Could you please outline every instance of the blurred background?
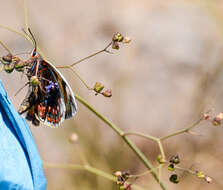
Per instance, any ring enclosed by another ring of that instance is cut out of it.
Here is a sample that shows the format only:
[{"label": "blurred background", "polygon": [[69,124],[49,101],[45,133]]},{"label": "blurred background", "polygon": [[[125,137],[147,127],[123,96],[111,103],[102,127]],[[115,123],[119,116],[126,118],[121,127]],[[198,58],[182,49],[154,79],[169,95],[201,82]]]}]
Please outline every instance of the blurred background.
[{"label": "blurred background", "polygon": [[[154,0],[135,1],[123,0],[104,1],[88,0],[77,1],[69,0],[62,1],[44,0],[27,0],[28,13],[30,26],[39,46],[46,56],[56,66],[70,64],[105,47],[114,33],[119,32],[132,38],[132,42],[121,46],[120,50],[112,50],[113,54],[101,54],[77,65],[75,69],[87,82],[92,87],[96,81],[103,83],[106,88],[111,88],[113,92],[112,98],[106,98],[100,95],[96,96],[90,91],[69,71],[61,70],[75,93],[79,94],[98,110],[125,131],[136,131],[160,137],[186,127],[198,119],[201,113],[211,109],[214,115],[223,111],[223,17],[223,2],[218,0],[193,1],[174,0],[170,1]],[[59,128],[35,127],[30,123],[30,127],[43,160],[52,163],[66,163],[81,164],[81,153],[92,166],[112,174],[116,170],[129,170],[133,174],[143,173],[146,169],[134,154],[113,131],[82,105],[78,102],[79,110],[75,117],[63,123]],[[193,190],[194,189],[219,190],[223,189],[223,137],[223,126],[215,127],[208,122],[203,122],[194,130],[199,136],[184,134],[171,138],[164,142],[165,151],[168,158],[173,155],[179,154],[182,167],[201,170],[214,179],[213,184],[208,184],[203,180],[199,179],[194,176],[181,174],[180,183],[176,185],[169,182],[170,172],[165,168],[162,172],[162,179],[169,189]],[[118,189],[115,183],[84,171],[59,169],[45,169],[49,190],[99,190],[104,189],[109,190]],[[1,25],[5,25],[20,31],[25,27],[24,20],[23,0],[0,1],[0,10]],[[26,77],[19,73],[15,72],[8,74],[1,72],[0,77],[14,105],[18,108],[28,88],[23,89],[16,97],[15,92],[26,83]],[[33,48],[27,40],[16,34],[0,28],[0,38],[10,49],[15,54],[25,52],[30,52]],[[157,144],[141,138],[141,137],[130,137],[154,165],[159,151]],[[147,189],[161,189],[150,174],[136,180],[135,183]],[[74,145],[68,141],[72,133],[78,134],[78,143]],[[8,53],[0,47],[0,57]]]}]

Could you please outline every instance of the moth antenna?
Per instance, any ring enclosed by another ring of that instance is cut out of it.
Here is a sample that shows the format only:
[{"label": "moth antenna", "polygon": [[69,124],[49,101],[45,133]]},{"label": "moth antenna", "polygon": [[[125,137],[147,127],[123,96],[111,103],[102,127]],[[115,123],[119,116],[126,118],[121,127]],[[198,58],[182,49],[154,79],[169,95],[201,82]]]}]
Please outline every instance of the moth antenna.
[{"label": "moth antenna", "polygon": [[15,56],[19,55],[30,54],[32,52],[20,52],[22,53],[18,53],[13,56]]},{"label": "moth antenna", "polygon": [[29,38],[33,43],[34,45],[34,49],[36,52],[37,48],[37,44],[34,36],[33,33],[32,33],[30,28],[28,28],[28,31],[29,33],[26,32],[24,28],[22,28],[22,30]]},{"label": "moth antenna", "polygon": [[35,51],[37,48],[37,44],[34,36],[33,33],[32,33],[30,28],[28,28],[28,30],[31,36],[34,43],[34,45]]}]

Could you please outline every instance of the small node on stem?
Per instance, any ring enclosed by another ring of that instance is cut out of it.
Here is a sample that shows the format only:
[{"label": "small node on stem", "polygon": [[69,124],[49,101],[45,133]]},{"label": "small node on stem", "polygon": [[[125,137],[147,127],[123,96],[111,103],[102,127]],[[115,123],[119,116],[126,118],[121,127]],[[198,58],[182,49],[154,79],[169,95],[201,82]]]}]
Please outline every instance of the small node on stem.
[{"label": "small node on stem", "polygon": [[157,158],[158,163],[161,164],[163,164],[167,161],[161,156],[163,155],[158,155]]}]

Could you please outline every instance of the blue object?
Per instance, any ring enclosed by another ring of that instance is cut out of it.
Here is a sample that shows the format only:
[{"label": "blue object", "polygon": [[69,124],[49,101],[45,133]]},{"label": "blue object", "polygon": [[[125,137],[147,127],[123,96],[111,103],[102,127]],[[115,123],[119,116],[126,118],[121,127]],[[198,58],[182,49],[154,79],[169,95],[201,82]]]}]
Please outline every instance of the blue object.
[{"label": "blue object", "polygon": [[40,157],[30,130],[26,122],[17,112],[8,97],[0,79],[0,190],[46,190],[46,180],[43,171],[41,158]]}]

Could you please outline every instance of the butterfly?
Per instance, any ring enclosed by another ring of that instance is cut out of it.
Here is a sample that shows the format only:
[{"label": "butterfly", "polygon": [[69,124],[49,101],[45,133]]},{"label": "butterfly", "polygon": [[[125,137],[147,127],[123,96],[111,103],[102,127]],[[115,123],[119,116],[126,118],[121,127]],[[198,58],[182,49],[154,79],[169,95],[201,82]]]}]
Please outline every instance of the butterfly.
[{"label": "butterfly", "polygon": [[75,115],[77,111],[77,106],[74,95],[70,86],[63,75],[59,71],[55,66],[47,61],[45,61],[37,51],[36,41],[29,28],[29,33],[30,33],[35,46],[31,54],[31,56],[26,62],[26,75],[29,81],[28,92],[21,105],[18,111],[20,115],[21,114],[26,113],[26,119],[31,120],[33,124],[38,126],[41,122],[47,126],[58,126],[66,119],[68,119]]}]

